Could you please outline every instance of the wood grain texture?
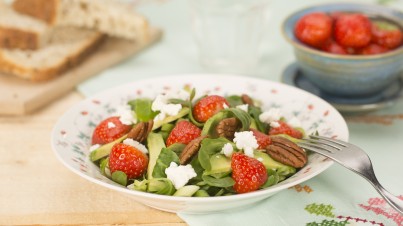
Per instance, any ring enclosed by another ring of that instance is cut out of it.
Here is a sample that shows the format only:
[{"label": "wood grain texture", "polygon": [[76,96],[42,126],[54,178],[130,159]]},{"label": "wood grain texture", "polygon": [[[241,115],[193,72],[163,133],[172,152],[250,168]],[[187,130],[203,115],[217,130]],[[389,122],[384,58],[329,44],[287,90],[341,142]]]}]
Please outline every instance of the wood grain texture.
[{"label": "wood grain texture", "polygon": [[186,225],[176,214],[159,211],[140,204],[128,196],[92,183],[76,175],[62,165],[58,160],[51,149],[50,142],[50,134],[53,126],[61,115],[73,105],[84,98],[76,92],[69,92],[68,94],[44,108],[28,116],[10,117],[0,116],[0,225],[108,225],[112,224],[123,225],[160,225],[171,226]]},{"label": "wood grain texture", "polygon": [[58,98],[74,88],[77,84],[122,61],[138,53],[142,50],[151,45],[160,39],[163,32],[159,29],[153,28],[150,33],[150,39],[146,42],[142,43],[138,43],[121,39],[109,38],[103,44],[95,53],[90,56],[81,64],[56,78],[46,82],[33,83],[11,75],[0,74],[0,115],[22,115],[31,113]]}]

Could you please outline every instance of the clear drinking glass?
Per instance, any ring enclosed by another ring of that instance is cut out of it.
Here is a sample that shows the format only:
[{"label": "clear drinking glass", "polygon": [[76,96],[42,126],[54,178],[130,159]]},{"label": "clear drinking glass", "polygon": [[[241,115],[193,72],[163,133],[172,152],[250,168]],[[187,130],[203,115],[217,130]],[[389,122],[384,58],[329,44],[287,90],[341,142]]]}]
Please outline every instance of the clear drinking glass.
[{"label": "clear drinking glass", "polygon": [[250,72],[257,67],[260,56],[259,49],[264,33],[267,29],[266,25],[268,14],[268,0],[189,0],[192,14],[192,28],[199,50],[201,64],[211,70],[221,72],[234,72],[245,73]]}]

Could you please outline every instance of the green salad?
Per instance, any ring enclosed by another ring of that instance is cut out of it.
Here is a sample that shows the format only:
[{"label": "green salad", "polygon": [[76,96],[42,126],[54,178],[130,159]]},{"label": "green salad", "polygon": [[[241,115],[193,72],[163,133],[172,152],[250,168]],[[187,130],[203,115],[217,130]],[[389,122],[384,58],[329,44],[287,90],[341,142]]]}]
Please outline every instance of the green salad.
[{"label": "green salad", "polygon": [[195,99],[196,90],[183,89],[160,94],[153,99],[139,98],[128,101],[127,105],[121,106],[114,115],[104,119],[95,127],[92,136],[92,145],[89,159],[98,166],[103,175],[129,189],[162,195],[196,197],[223,196],[251,192],[272,186],[293,175],[307,163],[307,157],[304,150],[297,145],[298,140],[304,137],[304,132],[299,126],[296,119],[288,120],[282,117],[280,109],[273,108],[263,111],[259,101],[245,94],[228,96],[206,95]]}]

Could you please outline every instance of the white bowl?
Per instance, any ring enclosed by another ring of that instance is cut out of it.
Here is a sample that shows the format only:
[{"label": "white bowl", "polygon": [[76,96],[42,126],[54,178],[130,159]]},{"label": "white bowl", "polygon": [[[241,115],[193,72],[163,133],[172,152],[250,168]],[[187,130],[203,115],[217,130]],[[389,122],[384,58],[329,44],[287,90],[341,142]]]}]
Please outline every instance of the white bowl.
[{"label": "white bowl", "polygon": [[97,184],[128,195],[141,203],[164,211],[190,213],[204,213],[222,211],[246,206],[266,198],[278,192],[303,182],[319,174],[329,167],[334,162],[317,154],[309,154],[308,164],[294,175],[282,182],[271,187],[250,193],[219,197],[175,197],[130,190],[116,183],[101,175],[99,168],[89,160],[89,151],[93,129],[101,120],[112,114],[116,107],[120,106],[128,100],[138,97],[147,97],[152,98],[167,89],[179,89],[186,85],[190,85],[196,88],[197,96],[214,93],[223,95],[240,94],[245,93],[263,102],[263,109],[274,107],[279,107],[287,120],[296,115],[302,123],[302,127],[309,133],[318,131],[320,135],[334,137],[343,140],[348,140],[348,128],[342,116],[329,104],[316,96],[302,90],[286,85],[261,79],[230,75],[198,74],[188,74],[177,76],[167,76],[151,79],[132,82],[103,92],[82,101],[73,107],[60,118],[54,127],[51,139],[52,148],[60,161],[68,168],[80,176]]}]

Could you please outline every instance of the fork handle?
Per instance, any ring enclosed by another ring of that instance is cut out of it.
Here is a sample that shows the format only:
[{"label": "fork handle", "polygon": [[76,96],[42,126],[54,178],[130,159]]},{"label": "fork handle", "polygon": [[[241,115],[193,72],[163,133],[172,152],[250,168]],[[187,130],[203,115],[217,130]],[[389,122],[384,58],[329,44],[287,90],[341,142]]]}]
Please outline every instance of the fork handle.
[{"label": "fork handle", "polygon": [[397,211],[402,215],[403,215],[403,200],[400,199],[394,195],[389,192],[379,184],[379,182],[375,184],[373,184],[375,188],[382,197]]}]

